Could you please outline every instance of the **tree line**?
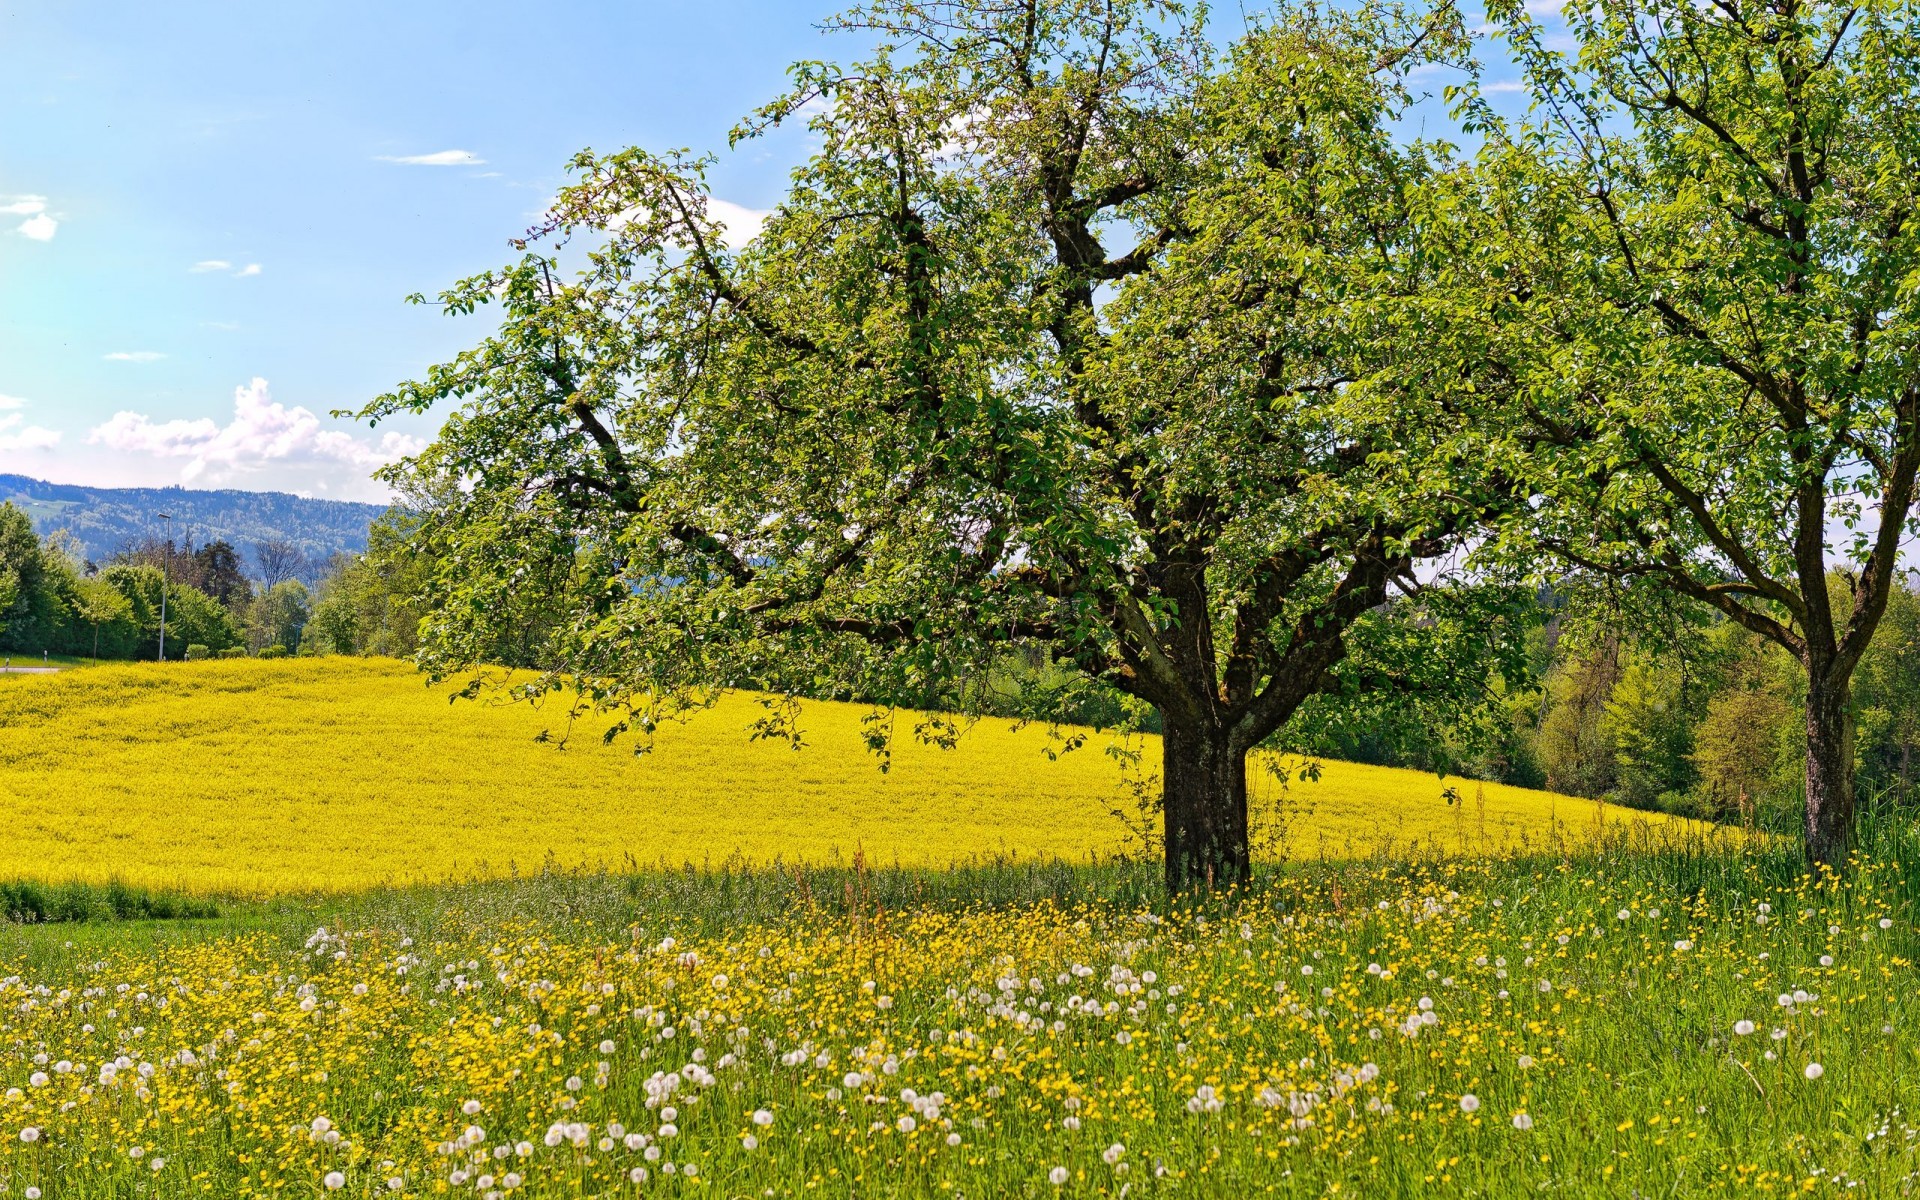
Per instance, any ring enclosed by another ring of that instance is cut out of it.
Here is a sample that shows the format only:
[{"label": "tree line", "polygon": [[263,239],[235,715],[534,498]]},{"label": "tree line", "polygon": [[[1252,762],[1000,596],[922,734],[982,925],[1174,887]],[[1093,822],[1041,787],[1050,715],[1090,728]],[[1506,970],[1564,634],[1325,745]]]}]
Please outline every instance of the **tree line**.
[{"label": "tree line", "polygon": [[98,565],[82,557],[62,531],[40,538],[22,508],[0,503],[0,653],[32,658],[47,654],[98,659],[151,660],[160,656],[164,593],[165,652],[167,659],[307,653],[411,652],[411,642],[362,638],[353,599],[363,571],[362,556],[342,553],[321,564],[312,563],[296,543],[279,538],[256,542],[245,555],[223,538],[201,545],[149,537],[128,543]]}]

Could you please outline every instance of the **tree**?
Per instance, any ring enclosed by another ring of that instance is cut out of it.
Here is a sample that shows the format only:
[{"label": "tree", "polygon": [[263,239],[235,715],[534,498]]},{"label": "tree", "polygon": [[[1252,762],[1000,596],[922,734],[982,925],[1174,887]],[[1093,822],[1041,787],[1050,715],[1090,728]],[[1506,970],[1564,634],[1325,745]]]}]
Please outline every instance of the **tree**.
[{"label": "tree", "polygon": [[297,578],[306,568],[306,555],[296,543],[283,539],[269,539],[255,544],[254,550],[255,560],[259,570],[263,593],[270,591],[280,583]]},{"label": "tree", "polygon": [[1903,798],[1910,799],[1920,765],[1920,661],[1920,598],[1908,585],[1895,588],[1878,635],[1862,659],[1855,694],[1863,779],[1869,786],[1896,787]]},{"label": "tree", "polygon": [[241,610],[252,598],[252,587],[243,570],[238,553],[230,542],[222,539],[206,544],[193,554],[193,584],[213,599],[232,610]]},{"label": "tree", "polygon": [[[736,253],[710,205],[698,159],[633,150],[575,159],[580,178],[520,245],[526,256],[442,295],[454,314],[499,303],[501,327],[481,345],[365,408],[369,421],[465,399],[434,445],[384,477],[437,495],[413,538],[435,570],[425,587],[422,662],[441,676],[488,662],[502,615],[535,597],[562,617],[538,651],[544,673],[523,694],[567,688],[643,731],[720,685],[966,700],[949,681],[983,676],[1009,643],[1028,646],[1157,707],[1162,723],[1166,875],[1171,888],[1232,883],[1248,875],[1246,756],[1316,697],[1373,698],[1402,687],[1480,695],[1490,674],[1479,626],[1441,613],[1459,594],[1414,583],[1415,563],[1457,548],[1509,494],[1430,391],[1463,385],[1409,361],[1423,345],[1399,314],[1427,277],[1417,198],[1444,151],[1394,139],[1408,72],[1465,44],[1451,9],[1411,22],[1381,11],[1290,10],[1254,27],[1220,62],[1191,13],[1152,0],[899,3],[868,5],[842,20],[880,46],[859,67],[797,66],[794,90],[735,132],[738,139],[806,113],[821,147],[750,245]],[[792,735],[792,706],[773,700],[758,735]],[[566,277],[558,257],[569,238],[589,242],[585,270]],[[925,716],[917,736],[950,742],[952,718]]]},{"label": "tree", "polygon": [[1546,770],[1546,787],[1556,791],[1595,799],[1608,793],[1616,784],[1615,744],[1606,718],[1609,701],[1623,671],[1621,648],[1617,638],[1608,638],[1578,654],[1570,654],[1548,671],[1546,678],[1548,706],[1539,734],[1540,752]]},{"label": "tree", "polygon": [[265,590],[254,603],[253,626],[261,646],[279,645],[289,652],[297,651],[311,612],[310,596],[305,586],[297,580],[286,579]]},{"label": "tree", "polygon": [[0,503],[0,650],[42,652],[50,649],[67,615],[61,586],[72,569],[57,548],[43,544],[26,512],[9,502]]},{"label": "tree", "polygon": [[97,660],[100,656],[103,625],[122,634],[109,642],[118,657],[122,643],[129,646],[138,637],[133,625],[133,606],[125,596],[111,584],[102,579],[82,579],[77,581],[76,596],[73,611],[78,620],[88,626],[91,632],[91,656]]},{"label": "tree", "polygon": [[[1805,677],[1805,847],[1813,862],[1844,863],[1854,825],[1850,682],[1885,612],[1920,466],[1920,375],[1913,367],[1920,317],[1910,288],[1920,263],[1920,107],[1920,12],[1910,0],[1712,0],[1602,0],[1567,10],[1580,51],[1577,62],[1552,51],[1521,5],[1503,0],[1493,11],[1526,64],[1540,120],[1510,128],[1473,104],[1468,119],[1489,138],[1483,165],[1482,290],[1460,298],[1485,326],[1484,354],[1514,383],[1525,418],[1520,433],[1543,496],[1526,550],[1545,549],[1595,576],[1662,587],[1712,609],[1790,652]],[[1845,604],[1828,595],[1829,566],[1848,563]]]}]

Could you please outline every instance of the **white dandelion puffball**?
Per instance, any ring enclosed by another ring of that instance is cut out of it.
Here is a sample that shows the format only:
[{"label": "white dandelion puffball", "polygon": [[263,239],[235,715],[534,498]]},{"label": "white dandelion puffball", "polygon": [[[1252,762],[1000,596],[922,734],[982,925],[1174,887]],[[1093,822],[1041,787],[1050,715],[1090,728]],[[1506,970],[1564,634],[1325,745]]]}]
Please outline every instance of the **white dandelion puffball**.
[{"label": "white dandelion puffball", "polygon": [[1832,955],[1822,955],[1819,959],[1819,964],[1823,967],[1831,967],[1835,961]]},{"label": "white dandelion puffball", "polygon": [[1480,1106],[1480,1102],[1477,1096],[1470,1093],[1460,1096],[1459,1105],[1462,1111],[1469,1114],[1476,1112]]},{"label": "white dandelion puffball", "polygon": [[41,1200],[42,1193],[40,1188],[36,1186],[28,1186],[25,1190],[24,1194],[27,1200]]},{"label": "white dandelion puffball", "polygon": [[957,1147],[961,1145],[963,1140],[959,1133],[948,1133],[946,1140],[946,1144],[950,1147]]},{"label": "white dandelion puffball", "polygon": [[1674,950],[1681,952],[1690,951],[1693,947],[1693,941],[1686,939],[1676,940],[1674,944]]},{"label": "white dandelion puffball", "polygon": [[773,1124],[774,1118],[770,1110],[764,1109],[758,1109],[752,1115],[753,1124],[763,1127]]},{"label": "white dandelion puffball", "polygon": [[1529,1055],[1520,1055],[1517,1060],[1517,1065],[1522,1069],[1529,1069],[1536,1064],[1533,1057]]},{"label": "white dandelion puffball", "polygon": [[1114,1143],[1102,1152],[1102,1158],[1109,1165],[1117,1164],[1126,1153],[1124,1145],[1119,1143]]},{"label": "white dandelion puffball", "polygon": [[1524,1112],[1518,1112],[1513,1115],[1512,1124],[1516,1130],[1526,1131],[1533,1129],[1533,1120],[1530,1115]]},{"label": "white dandelion puffball", "polygon": [[1893,925],[1893,921],[1889,918],[1881,918],[1878,922],[1878,927],[1883,930],[1890,930]]},{"label": "white dandelion puffball", "polygon": [[462,1108],[463,1113],[470,1116],[477,1115],[482,1111],[482,1104],[478,1100],[470,1099],[463,1103]]},{"label": "white dandelion puffball", "polygon": [[1746,1036],[1754,1033],[1756,1027],[1752,1021],[1743,1019],[1736,1022],[1733,1027],[1733,1032],[1737,1035],[1742,1036]]},{"label": "white dandelion puffball", "polygon": [[40,1137],[40,1131],[37,1127],[27,1126],[20,1131],[19,1138],[21,1142],[30,1144],[38,1141]]},{"label": "white dandelion puffball", "polygon": [[338,1170],[326,1174],[323,1178],[324,1186],[329,1190],[338,1190],[344,1187],[346,1180],[344,1174]]},{"label": "white dandelion puffball", "polygon": [[1824,1068],[1819,1062],[1811,1062],[1805,1067],[1803,1072],[1806,1079],[1810,1080],[1816,1080],[1822,1077],[1824,1073]]},{"label": "white dandelion puffball", "polygon": [[753,1151],[757,1149],[759,1144],[758,1140],[753,1134],[747,1134],[742,1137],[741,1142],[743,1149],[749,1151]]},{"label": "white dandelion puffball", "polygon": [[1049,1182],[1055,1186],[1062,1186],[1069,1180],[1069,1171],[1063,1166],[1056,1166],[1050,1170],[1048,1177]]}]

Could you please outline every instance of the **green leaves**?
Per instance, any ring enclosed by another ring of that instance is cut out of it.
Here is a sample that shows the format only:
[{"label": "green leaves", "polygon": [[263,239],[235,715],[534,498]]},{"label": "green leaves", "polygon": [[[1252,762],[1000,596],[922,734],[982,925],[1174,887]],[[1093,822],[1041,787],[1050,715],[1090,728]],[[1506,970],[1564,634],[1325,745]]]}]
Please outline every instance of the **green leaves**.
[{"label": "green leaves", "polygon": [[[632,149],[575,158],[575,181],[525,240],[522,260],[455,286],[442,299],[449,312],[498,311],[498,329],[480,345],[368,407],[368,419],[459,403],[434,446],[387,476],[417,496],[427,581],[421,659],[439,675],[500,659],[504,645],[547,671],[528,694],[560,687],[647,725],[723,685],[971,711],[1009,644],[1138,699],[1215,746],[1194,761],[1237,761],[1315,695],[1451,694],[1478,699],[1491,666],[1484,653],[1430,654],[1432,602],[1377,616],[1413,580],[1415,563],[1458,549],[1513,498],[1490,440],[1462,421],[1451,353],[1424,301],[1454,270],[1430,209],[1458,168],[1445,145],[1396,141],[1410,71],[1468,50],[1458,13],[1381,7],[1277,12],[1220,55],[1185,9],[1148,0],[1041,0],[1011,5],[876,3],[841,18],[879,43],[866,63],[798,65],[791,90],[734,130],[734,142],[803,115],[820,146],[751,241],[717,222],[703,179],[710,159]],[[755,734],[798,738],[789,713],[776,706]],[[1347,634],[1365,624],[1382,632],[1349,669]],[[893,724],[876,718],[866,739],[884,764]],[[959,729],[937,721],[915,735],[944,745]]]}]

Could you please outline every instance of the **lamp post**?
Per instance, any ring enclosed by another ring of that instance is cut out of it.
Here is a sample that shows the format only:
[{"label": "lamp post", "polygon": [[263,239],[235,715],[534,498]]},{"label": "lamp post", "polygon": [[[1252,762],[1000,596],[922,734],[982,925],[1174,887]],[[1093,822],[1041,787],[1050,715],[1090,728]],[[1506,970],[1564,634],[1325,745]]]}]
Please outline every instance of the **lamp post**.
[{"label": "lamp post", "polygon": [[162,548],[163,560],[163,587],[161,599],[159,643],[158,660],[164,664],[166,621],[167,594],[170,589],[170,565],[172,548],[171,535],[171,515],[166,513],[156,513],[155,515],[166,522],[166,538]]}]

